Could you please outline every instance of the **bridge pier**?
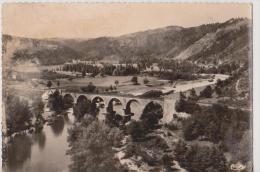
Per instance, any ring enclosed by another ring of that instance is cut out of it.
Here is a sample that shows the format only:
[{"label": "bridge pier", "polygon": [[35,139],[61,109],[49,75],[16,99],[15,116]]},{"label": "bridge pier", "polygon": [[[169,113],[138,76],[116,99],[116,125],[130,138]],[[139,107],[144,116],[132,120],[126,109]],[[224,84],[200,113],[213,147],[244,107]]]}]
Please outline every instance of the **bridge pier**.
[{"label": "bridge pier", "polygon": [[176,113],[175,106],[175,104],[177,100],[169,99],[165,98],[164,100],[163,107],[163,111],[164,111],[162,120],[164,124],[165,123],[170,122],[173,118],[173,114]]}]

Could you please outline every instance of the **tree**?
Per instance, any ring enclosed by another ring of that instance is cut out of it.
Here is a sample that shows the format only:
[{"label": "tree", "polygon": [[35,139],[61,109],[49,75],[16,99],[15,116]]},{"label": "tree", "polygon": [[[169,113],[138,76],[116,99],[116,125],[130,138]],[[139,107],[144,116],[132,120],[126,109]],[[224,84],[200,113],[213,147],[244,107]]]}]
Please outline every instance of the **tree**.
[{"label": "tree", "polygon": [[200,92],[200,97],[211,98],[213,93],[213,88],[212,90],[211,86],[207,86],[205,89]]},{"label": "tree", "polygon": [[187,150],[187,145],[183,140],[179,140],[176,144],[174,151],[177,158],[177,160],[182,162],[185,161],[185,154]]},{"label": "tree", "polygon": [[146,134],[147,130],[144,125],[142,121],[132,121],[127,127],[127,133],[130,134],[133,140],[133,141],[137,141],[143,138],[144,138],[145,134]]},{"label": "tree", "polygon": [[12,94],[8,94],[10,95],[7,95],[5,106],[6,119],[7,129],[7,133],[8,135],[18,131],[21,131],[27,129],[31,126],[31,120],[33,116],[29,108],[28,102],[24,100],[23,100],[16,96]]},{"label": "tree", "polygon": [[198,100],[198,95],[197,95],[195,90],[193,87],[190,91],[189,100],[196,101]]},{"label": "tree", "polygon": [[80,121],[84,116],[86,114],[91,112],[91,101],[87,99],[82,99],[82,101],[78,101],[73,108],[73,113],[76,118],[76,119]]},{"label": "tree", "polygon": [[86,71],[84,69],[82,72],[82,77],[85,77],[86,75]]},{"label": "tree", "polygon": [[209,139],[210,140],[215,143],[217,143],[221,138],[221,132],[219,130],[219,125],[216,125],[218,124],[214,121],[212,121],[206,126],[205,130],[205,134]]},{"label": "tree", "polygon": [[41,98],[35,98],[33,101],[31,111],[33,115],[34,115],[36,119],[35,124],[36,131],[40,131],[42,129],[43,125],[43,124],[45,121],[44,117],[42,115],[44,111],[44,104]]},{"label": "tree", "polygon": [[103,121],[93,119],[89,116],[88,118],[84,119],[80,125],[74,125],[69,131],[68,141],[71,146],[68,153],[71,157],[72,162],[69,167],[70,171],[81,172],[85,172],[89,171],[94,172],[102,172],[106,171],[110,172],[115,171],[122,172],[126,170],[120,165],[119,161],[115,158],[113,158],[115,155],[113,148],[118,146],[123,138],[123,134],[121,130],[115,127],[112,128]]},{"label": "tree", "polygon": [[111,84],[109,88],[112,92],[113,90],[113,86]]},{"label": "tree", "polygon": [[[176,146],[177,155],[176,153],[178,162],[181,163],[179,164],[190,172],[200,172],[204,171],[209,172],[227,172],[226,160],[225,159],[223,152],[216,147],[193,145],[188,148],[184,144],[180,143]],[[181,149],[181,151],[178,151],[177,149]]]},{"label": "tree", "polygon": [[146,78],[144,78],[143,81],[144,84],[148,84],[149,82],[150,81]]},{"label": "tree", "polygon": [[184,112],[192,114],[197,111],[200,111],[201,109],[201,108],[196,102],[196,101],[189,99],[187,100],[183,98],[180,98],[175,104],[175,108],[177,112]]},{"label": "tree", "polygon": [[182,91],[179,93],[179,100],[176,102],[175,107],[176,111],[179,112],[184,112],[186,107],[185,108],[186,96]]},{"label": "tree", "polygon": [[222,89],[221,88],[216,86],[215,89],[216,94],[219,96],[223,95],[222,94]]},{"label": "tree", "polygon": [[47,87],[50,88],[51,88],[52,84],[52,82],[50,81],[47,82]]},{"label": "tree", "polygon": [[96,86],[92,84],[94,83],[90,82],[89,83],[87,87],[81,87],[81,89],[83,92],[87,92],[92,93],[96,90]]},{"label": "tree", "polygon": [[62,96],[59,91],[58,89],[56,90],[55,91],[55,92],[49,96],[48,103],[48,104],[50,107],[50,109],[55,110],[53,111],[60,112],[63,108],[63,100]]},{"label": "tree", "polygon": [[186,96],[181,90],[179,94],[180,95],[180,99],[186,99]]},{"label": "tree", "polygon": [[118,79],[117,81],[116,79],[115,82],[116,87],[118,87],[119,83]]},{"label": "tree", "polygon": [[190,141],[196,139],[200,136],[203,135],[204,131],[203,129],[204,129],[202,124],[198,121],[193,118],[186,121],[184,128],[184,135],[185,139]]},{"label": "tree", "polygon": [[223,91],[222,90],[224,86],[224,82],[222,80],[218,79],[215,87],[215,91],[218,96],[221,96]]},{"label": "tree", "polygon": [[163,118],[163,110],[160,104],[152,102],[148,104],[143,111],[143,112],[140,118],[144,123],[145,126],[146,124],[147,129],[155,129],[160,119]]},{"label": "tree", "polygon": [[134,85],[138,85],[138,77],[137,76],[133,76],[131,80],[131,81]]},{"label": "tree", "polygon": [[35,98],[34,100],[33,98],[32,108],[32,112],[35,116],[37,119],[37,116],[41,115],[44,111],[44,104],[41,98]]}]

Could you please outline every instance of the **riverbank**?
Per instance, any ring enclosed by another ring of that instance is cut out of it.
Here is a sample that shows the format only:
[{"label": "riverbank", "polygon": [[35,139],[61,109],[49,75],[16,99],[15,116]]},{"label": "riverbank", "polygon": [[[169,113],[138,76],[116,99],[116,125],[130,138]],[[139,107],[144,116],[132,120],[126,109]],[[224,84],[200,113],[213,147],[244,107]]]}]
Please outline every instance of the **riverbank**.
[{"label": "riverbank", "polygon": [[66,152],[68,150],[69,146],[67,142],[68,130],[74,122],[74,118],[72,114],[72,110],[65,111],[57,115],[56,112],[50,110],[46,105],[47,101],[43,99],[45,104],[44,109],[42,116],[47,120],[43,125],[41,130],[37,132],[32,131],[33,128],[19,132],[14,133],[9,137],[5,137],[3,145],[4,152],[3,161],[3,170],[6,172],[11,172],[19,170],[30,172],[47,172],[56,172],[58,171],[69,172],[68,167],[70,163],[70,159]]}]

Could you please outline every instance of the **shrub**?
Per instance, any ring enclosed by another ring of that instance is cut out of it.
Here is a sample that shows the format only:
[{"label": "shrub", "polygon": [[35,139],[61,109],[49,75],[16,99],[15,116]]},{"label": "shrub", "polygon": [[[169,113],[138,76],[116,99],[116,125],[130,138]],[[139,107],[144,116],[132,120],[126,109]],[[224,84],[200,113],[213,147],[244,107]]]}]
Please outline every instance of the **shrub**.
[{"label": "shrub", "polygon": [[131,80],[131,81],[134,85],[138,85],[138,77],[137,76],[133,76]]},{"label": "shrub", "polygon": [[190,94],[188,98],[189,100],[196,101],[199,99],[198,95],[197,95],[195,90],[193,87],[190,91]]},{"label": "shrub", "polygon": [[147,92],[145,92],[142,96],[142,97],[149,98],[157,98],[161,96],[163,94],[161,90],[151,90]]},{"label": "shrub", "polygon": [[50,81],[47,82],[47,87],[51,88],[52,84],[52,82]]},{"label": "shrub", "polygon": [[125,154],[123,158],[126,159],[130,158],[130,157],[138,155],[141,151],[141,146],[138,144],[133,143],[129,143],[126,148],[125,150]]},{"label": "shrub", "polygon": [[222,89],[219,87],[215,87],[215,91],[218,96],[221,96],[222,94]]},{"label": "shrub", "polygon": [[117,80],[115,80],[115,82],[116,88],[119,84],[119,81]]},{"label": "shrub", "polygon": [[175,108],[177,112],[184,112],[192,114],[193,113],[196,111],[200,111],[201,109],[201,107],[195,102],[191,100],[179,99],[181,100],[178,100],[175,104]]},{"label": "shrub", "polygon": [[[162,171],[157,167],[160,166],[164,166],[165,168],[169,167],[170,163],[173,159],[172,157],[165,155],[165,151],[169,149],[169,147],[165,139],[158,135],[150,134],[152,135],[147,135],[143,141],[135,142],[129,142],[129,144],[127,144],[124,158],[137,157],[142,157],[139,159],[141,159],[140,163],[146,163],[150,166],[156,166],[157,170],[154,169],[153,171]],[[149,153],[152,152],[154,153]]]},{"label": "shrub", "polygon": [[111,84],[109,88],[112,92],[113,90],[113,86]]},{"label": "shrub", "polygon": [[200,97],[211,98],[213,93],[213,88],[212,90],[211,86],[207,86],[205,89],[200,92]]},{"label": "shrub", "polygon": [[147,133],[147,130],[142,121],[133,121],[128,125],[127,126],[127,133],[130,134],[133,140],[134,141],[138,141],[144,138],[144,137]]},{"label": "shrub", "polygon": [[179,129],[180,128],[180,124],[176,121],[172,121],[170,122],[165,124],[165,128],[166,127],[171,130],[174,131]]},{"label": "shrub", "polygon": [[150,81],[146,78],[144,78],[143,81],[144,84],[148,84]]},{"label": "shrub", "polygon": [[209,172],[210,170],[214,169],[214,172],[224,172],[228,171],[226,162],[225,157],[222,151],[216,147],[203,146],[193,145],[189,147],[183,142],[178,142],[175,148],[176,157],[181,166],[191,172],[198,172],[205,171]]},{"label": "shrub", "polygon": [[197,121],[192,118],[193,119],[190,119],[186,121],[185,120],[184,129],[184,136],[186,140],[190,141],[196,139],[200,136],[204,134],[204,128],[203,124]]},{"label": "shrub", "polygon": [[81,87],[81,90],[84,92],[93,93],[95,91],[96,87],[96,85],[95,87],[91,81],[88,85],[89,86],[83,87]]}]

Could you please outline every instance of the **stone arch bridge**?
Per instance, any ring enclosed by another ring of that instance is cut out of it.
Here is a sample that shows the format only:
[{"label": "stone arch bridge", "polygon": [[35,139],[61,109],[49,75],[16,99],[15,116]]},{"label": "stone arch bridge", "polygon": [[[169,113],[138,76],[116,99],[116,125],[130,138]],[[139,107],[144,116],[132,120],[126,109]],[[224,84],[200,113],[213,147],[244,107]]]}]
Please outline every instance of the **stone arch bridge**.
[{"label": "stone arch bridge", "polygon": [[93,105],[100,110],[99,114],[105,114],[108,112],[115,111],[119,114],[123,116],[131,116],[132,119],[136,119],[136,120],[140,119],[140,117],[143,111],[148,105],[152,103],[159,104],[161,107],[163,111],[163,115],[162,122],[168,122],[173,119],[173,115],[176,111],[175,110],[175,105],[177,98],[173,96],[171,97],[167,97],[155,99],[147,98],[142,98],[134,96],[123,95],[119,95],[113,94],[115,95],[105,94],[77,93],[71,92],[61,91],[61,93],[64,99],[68,98],[72,100],[73,104],[75,104],[83,99],[85,99],[90,100],[92,105]]}]

